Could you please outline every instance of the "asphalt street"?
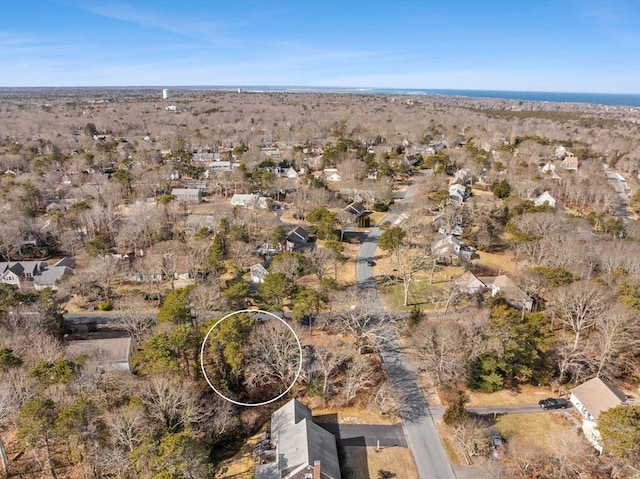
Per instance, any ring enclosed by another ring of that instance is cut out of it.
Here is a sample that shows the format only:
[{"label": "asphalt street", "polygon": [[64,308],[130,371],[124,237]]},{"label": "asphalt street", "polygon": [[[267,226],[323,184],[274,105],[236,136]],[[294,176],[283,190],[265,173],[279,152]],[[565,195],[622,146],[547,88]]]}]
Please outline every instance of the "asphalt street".
[{"label": "asphalt street", "polygon": [[614,187],[615,190],[621,201],[621,203],[617,211],[617,216],[624,220],[627,220],[627,186],[625,178],[621,175],[615,172],[610,170],[606,170],[606,175]]},{"label": "asphalt street", "polygon": [[[394,333],[394,338],[385,344],[381,351],[381,356],[390,381],[400,390],[405,397],[405,406],[401,414],[408,444],[413,456],[420,479],[455,479],[456,477],[437,432],[429,406],[416,382],[416,377],[409,365],[409,358],[405,355],[397,338]],[[367,260],[373,260],[381,232],[379,228],[374,228],[362,243],[357,256],[356,269],[356,276],[358,287],[365,290],[376,291],[373,268],[367,264]],[[398,194],[397,198],[406,201],[411,201],[414,197],[417,189],[413,184],[403,193]],[[393,224],[402,220],[402,216],[392,213],[386,216],[385,220]]]}]

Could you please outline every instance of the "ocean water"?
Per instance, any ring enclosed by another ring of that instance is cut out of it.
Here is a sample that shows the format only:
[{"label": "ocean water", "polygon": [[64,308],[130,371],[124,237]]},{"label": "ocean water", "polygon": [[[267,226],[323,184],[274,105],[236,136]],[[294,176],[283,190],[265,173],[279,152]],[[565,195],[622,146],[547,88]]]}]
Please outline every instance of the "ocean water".
[{"label": "ocean water", "polygon": [[279,86],[243,86],[237,87],[223,86],[181,87],[177,86],[175,90],[194,89],[236,91],[240,89],[247,92],[298,92],[358,94],[385,95],[435,95],[518,100],[523,101],[600,104],[600,105],[640,107],[640,94],[573,93],[567,92],[537,92],[515,91],[471,90],[439,89],[404,89],[388,88],[314,87]]},{"label": "ocean water", "polygon": [[640,94],[577,93],[565,92],[544,92],[480,90],[379,88],[331,87],[237,85],[217,86],[213,85],[193,86],[186,86],[182,85],[170,86],[121,86],[99,87],[0,87],[0,95],[4,92],[28,92],[32,91],[47,92],[82,91],[107,91],[148,90],[160,90],[167,88],[172,91],[206,90],[211,91],[236,91],[240,90],[248,92],[332,93],[349,94],[372,95],[438,95],[477,98],[506,99],[524,101],[572,103],[581,103],[616,106],[640,107]]}]

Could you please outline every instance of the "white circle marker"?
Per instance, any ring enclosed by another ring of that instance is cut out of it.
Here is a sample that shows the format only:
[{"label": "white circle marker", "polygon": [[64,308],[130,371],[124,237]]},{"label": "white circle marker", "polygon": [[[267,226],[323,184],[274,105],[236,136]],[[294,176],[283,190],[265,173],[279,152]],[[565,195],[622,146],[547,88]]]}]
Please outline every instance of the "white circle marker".
[{"label": "white circle marker", "polygon": [[[205,379],[212,390],[222,398],[236,405],[248,407],[253,407],[266,405],[276,401],[288,393],[297,381],[301,373],[303,358],[303,352],[300,340],[289,324],[277,315],[267,311],[256,309],[243,309],[228,314],[220,319],[210,328],[205,337],[202,344],[200,354],[200,366]],[[295,376],[290,385],[279,395],[267,401],[256,403],[244,403],[227,397],[214,387],[207,374],[204,365],[204,356],[205,346],[212,331],[227,318],[240,313],[261,313],[269,315],[283,323],[288,328],[295,338],[299,351],[299,366]]]}]

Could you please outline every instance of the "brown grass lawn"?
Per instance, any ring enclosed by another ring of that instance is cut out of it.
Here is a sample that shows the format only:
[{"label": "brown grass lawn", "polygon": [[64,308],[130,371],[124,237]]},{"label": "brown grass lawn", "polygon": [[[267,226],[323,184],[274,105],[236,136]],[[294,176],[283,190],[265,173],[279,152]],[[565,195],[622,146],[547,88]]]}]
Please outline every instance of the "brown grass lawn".
[{"label": "brown grass lawn", "polygon": [[547,454],[551,454],[558,448],[554,444],[554,438],[562,437],[563,434],[571,433],[572,429],[572,423],[565,415],[555,414],[512,414],[500,416],[496,421],[496,427],[500,433],[504,436],[508,443],[509,449],[514,450],[519,449],[536,450]]},{"label": "brown grass lawn", "polygon": [[512,255],[509,253],[505,253],[497,254],[477,251],[478,258],[473,259],[473,264],[481,267],[487,269],[494,271],[496,275],[501,271],[507,274],[512,274],[515,269],[515,264]]},{"label": "brown grass lawn", "polygon": [[386,212],[373,212],[369,215],[371,227],[372,226],[379,226],[384,220],[384,218],[389,214]]},{"label": "brown grass lawn", "polygon": [[222,479],[253,479],[255,470],[255,462],[251,455],[253,450],[257,446],[260,437],[264,430],[261,431],[250,437],[236,454],[232,457],[222,462],[217,468],[215,477]]},{"label": "brown grass lawn", "polygon": [[476,391],[468,391],[469,403],[466,405],[470,407],[493,406],[528,404],[537,404],[539,400],[555,395],[549,388],[524,385],[518,393],[514,393],[508,390],[504,390],[493,393],[484,393]]},{"label": "brown grass lawn", "polygon": [[375,447],[344,447],[345,455],[345,466],[342,470],[349,470],[350,474],[344,479],[378,479],[378,471],[383,470],[393,473],[397,479],[415,479],[418,477],[411,453],[409,449],[396,447],[382,448],[377,453]]}]

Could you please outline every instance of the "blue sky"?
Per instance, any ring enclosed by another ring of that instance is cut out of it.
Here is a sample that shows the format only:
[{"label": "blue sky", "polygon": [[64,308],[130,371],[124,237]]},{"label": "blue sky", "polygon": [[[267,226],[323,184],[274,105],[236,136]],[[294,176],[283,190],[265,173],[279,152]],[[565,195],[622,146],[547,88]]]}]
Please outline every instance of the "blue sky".
[{"label": "blue sky", "polygon": [[220,0],[0,0],[0,86],[241,85],[265,85],[505,90],[622,93],[640,93],[640,0]]}]

